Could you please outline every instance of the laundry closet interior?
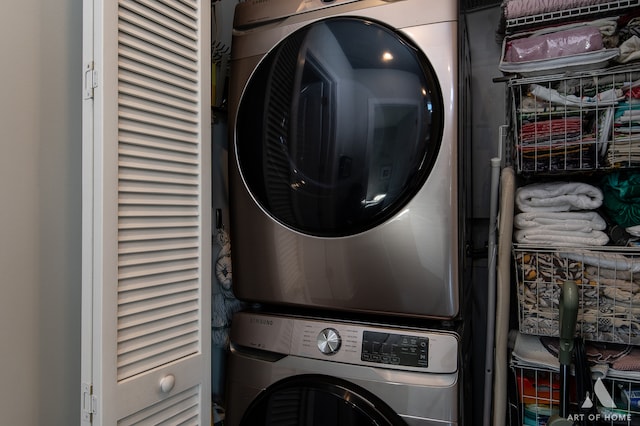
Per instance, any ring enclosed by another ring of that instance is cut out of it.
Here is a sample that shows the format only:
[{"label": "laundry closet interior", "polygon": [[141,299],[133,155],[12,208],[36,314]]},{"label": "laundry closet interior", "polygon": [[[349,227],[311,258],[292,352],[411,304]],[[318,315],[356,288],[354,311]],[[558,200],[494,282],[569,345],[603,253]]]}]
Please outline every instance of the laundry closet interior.
[{"label": "laundry closet interior", "polygon": [[640,424],[640,6],[640,0],[253,0],[171,1],[121,0],[115,4],[98,0],[84,3],[82,214],[82,424],[315,425],[453,425]]},{"label": "laundry closet interior", "polygon": [[[233,1],[212,3],[213,277],[212,300],[212,367],[213,421],[222,424],[280,424],[287,419],[297,424],[449,424],[542,425],[559,418],[579,424],[640,424],[640,323],[636,307],[640,216],[636,211],[640,181],[635,110],[640,82],[637,17],[640,5],[633,1],[588,1],[529,3],[522,1],[432,2],[398,1]],[[348,411],[341,408],[345,393],[355,399]]]}]

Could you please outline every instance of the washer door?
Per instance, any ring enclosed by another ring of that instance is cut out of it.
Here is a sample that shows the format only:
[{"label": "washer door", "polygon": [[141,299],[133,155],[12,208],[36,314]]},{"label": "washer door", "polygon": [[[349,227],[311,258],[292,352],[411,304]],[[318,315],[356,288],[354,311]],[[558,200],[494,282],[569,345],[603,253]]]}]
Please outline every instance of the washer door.
[{"label": "washer door", "polygon": [[323,375],[300,375],[284,379],[270,386],[253,401],[245,413],[240,423],[241,426],[278,425],[321,426],[335,426],[406,425],[405,421],[380,399],[361,387],[340,379]]},{"label": "washer door", "polygon": [[239,106],[235,129],[235,150],[239,169],[245,184],[255,200],[268,215],[289,228],[305,234],[324,237],[339,237],[363,232],[387,220],[402,209],[423,185],[433,166],[441,143],[444,121],[442,94],[433,69],[425,55],[405,36],[381,23],[354,17],[334,17],[312,23],[289,35],[265,56],[246,85]]}]

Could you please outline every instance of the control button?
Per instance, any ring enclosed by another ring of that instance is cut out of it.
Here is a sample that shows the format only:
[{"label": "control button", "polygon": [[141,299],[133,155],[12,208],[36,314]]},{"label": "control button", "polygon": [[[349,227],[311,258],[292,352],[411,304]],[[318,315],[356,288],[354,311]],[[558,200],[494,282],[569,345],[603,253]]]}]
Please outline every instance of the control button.
[{"label": "control button", "polygon": [[328,355],[332,355],[336,353],[340,348],[341,344],[341,339],[339,334],[336,329],[330,328],[326,328],[319,333],[317,337],[317,346],[320,351],[324,354]]}]

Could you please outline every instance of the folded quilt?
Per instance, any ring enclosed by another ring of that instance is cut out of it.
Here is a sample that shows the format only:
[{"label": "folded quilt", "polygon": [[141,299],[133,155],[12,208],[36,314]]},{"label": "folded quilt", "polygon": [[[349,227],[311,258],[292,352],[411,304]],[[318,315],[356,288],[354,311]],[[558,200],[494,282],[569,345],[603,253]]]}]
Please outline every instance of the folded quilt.
[{"label": "folded quilt", "polygon": [[515,202],[519,209],[523,212],[543,211],[556,212],[575,210],[593,210],[601,207],[603,196],[602,191],[598,188],[589,184],[580,182],[540,182],[520,187],[516,192]]}]

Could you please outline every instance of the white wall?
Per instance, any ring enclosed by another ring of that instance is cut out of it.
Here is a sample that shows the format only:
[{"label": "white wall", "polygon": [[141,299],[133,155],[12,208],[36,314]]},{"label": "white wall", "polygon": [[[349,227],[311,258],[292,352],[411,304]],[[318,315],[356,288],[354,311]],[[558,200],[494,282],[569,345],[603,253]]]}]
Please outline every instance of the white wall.
[{"label": "white wall", "polygon": [[79,424],[80,359],[81,223],[81,75],[82,0],[25,0],[6,4],[0,16],[0,248],[0,375],[4,384],[0,389],[0,424],[27,426]]}]

